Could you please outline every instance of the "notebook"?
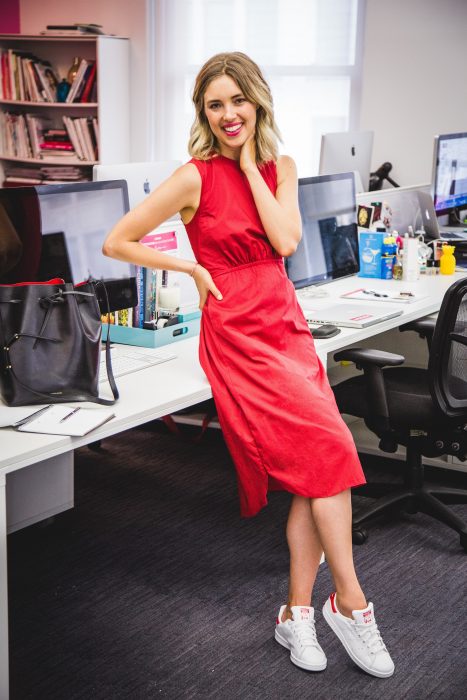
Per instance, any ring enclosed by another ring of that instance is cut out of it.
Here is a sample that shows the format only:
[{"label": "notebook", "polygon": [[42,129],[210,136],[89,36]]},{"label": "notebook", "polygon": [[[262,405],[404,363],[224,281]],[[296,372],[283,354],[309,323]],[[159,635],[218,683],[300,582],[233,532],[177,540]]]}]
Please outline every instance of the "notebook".
[{"label": "notebook", "polygon": [[418,190],[417,195],[421,213],[422,223],[428,239],[440,239],[447,242],[451,242],[462,241],[467,242],[467,231],[463,230],[462,226],[450,229],[439,226],[431,194]]},{"label": "notebook", "polygon": [[25,432],[69,436],[83,436],[112,419],[115,415],[111,409],[99,407],[92,407],[70,406],[62,404],[54,404],[41,407],[26,407],[22,409],[0,406],[0,427],[11,427],[21,432]]},{"label": "notebook", "polygon": [[402,309],[385,305],[378,306],[364,305],[360,303],[338,303],[321,308],[311,308],[310,301],[301,307],[308,323],[317,323],[319,324],[330,323],[339,327],[364,328],[398,316],[402,314]]}]

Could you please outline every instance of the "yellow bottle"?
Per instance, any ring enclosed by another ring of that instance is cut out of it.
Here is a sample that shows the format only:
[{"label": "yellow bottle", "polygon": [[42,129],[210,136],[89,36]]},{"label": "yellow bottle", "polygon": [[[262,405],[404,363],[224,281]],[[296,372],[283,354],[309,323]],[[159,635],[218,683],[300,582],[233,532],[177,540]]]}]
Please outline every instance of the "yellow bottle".
[{"label": "yellow bottle", "polygon": [[442,245],[442,254],[440,260],[440,273],[448,275],[454,274],[456,265],[456,260],[453,254],[456,247],[449,245]]}]

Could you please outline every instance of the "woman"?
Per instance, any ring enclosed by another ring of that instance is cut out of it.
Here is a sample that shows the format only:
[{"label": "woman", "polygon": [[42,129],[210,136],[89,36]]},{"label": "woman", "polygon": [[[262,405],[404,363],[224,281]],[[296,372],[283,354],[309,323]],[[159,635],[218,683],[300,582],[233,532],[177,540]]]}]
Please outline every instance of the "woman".
[{"label": "woman", "polygon": [[[277,155],[278,130],[275,124],[270,91],[257,65],[241,52],[218,54],[205,63],[196,80],[193,97],[196,113],[189,145],[192,160],[180,168],[142,204],[124,217],[107,237],[104,254],[151,268],[163,268],[191,274],[197,285],[202,313],[199,359],[212,387],[222,431],[236,466],[242,516],[254,516],[267,502],[267,489],[283,489],[293,494],[286,532],[290,553],[289,603],[280,607],[274,638],[289,650],[292,663],[311,671],[323,670],[328,662],[317,640],[311,596],[322,552],[326,554],[336,589],[323,608],[324,616],[354,661],[369,674],[388,677],[395,669],[375,623],[372,604],[367,603],[356,576],[352,557],[350,488],[365,481],[352,438],[338,412],[327,378],[314,350],[313,342],[292,285],[285,274],[282,258],[295,252],[301,236],[296,169],[291,157]],[[196,262],[176,259],[141,246],[139,239],[179,210],[196,256]]]}]

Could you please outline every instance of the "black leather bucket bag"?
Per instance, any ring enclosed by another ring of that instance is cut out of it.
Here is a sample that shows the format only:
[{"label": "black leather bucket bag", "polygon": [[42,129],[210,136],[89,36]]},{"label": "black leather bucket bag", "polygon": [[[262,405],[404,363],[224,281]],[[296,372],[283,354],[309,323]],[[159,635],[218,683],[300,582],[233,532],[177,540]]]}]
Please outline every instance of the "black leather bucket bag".
[{"label": "black leather bucket bag", "polygon": [[106,347],[107,373],[114,399],[99,398],[99,371],[102,333],[101,314],[96,295],[96,285],[104,283],[91,281],[75,286],[56,279],[43,283],[30,283],[0,286],[0,394],[4,402],[10,406],[77,401],[90,401],[105,405],[113,405],[118,398],[118,391],[114,381],[110,361],[110,342]]}]

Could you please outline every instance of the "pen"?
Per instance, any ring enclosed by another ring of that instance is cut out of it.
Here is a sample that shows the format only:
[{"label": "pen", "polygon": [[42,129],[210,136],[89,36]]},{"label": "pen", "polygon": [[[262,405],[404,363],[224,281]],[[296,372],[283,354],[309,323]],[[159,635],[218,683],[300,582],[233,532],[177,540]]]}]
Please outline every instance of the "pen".
[{"label": "pen", "polygon": [[69,413],[62,418],[59,422],[60,423],[64,422],[66,420],[76,413],[76,412],[80,410],[80,407],[76,407]]},{"label": "pen", "polygon": [[37,418],[49,409],[52,407],[48,405],[44,407],[43,408],[36,411],[31,415],[30,415],[14,424],[13,427],[16,428],[20,427],[27,424],[31,422]]},{"label": "pen", "polygon": [[382,293],[377,292],[373,290],[362,290],[364,294],[373,295],[371,296],[386,298],[388,297],[388,294]]}]

